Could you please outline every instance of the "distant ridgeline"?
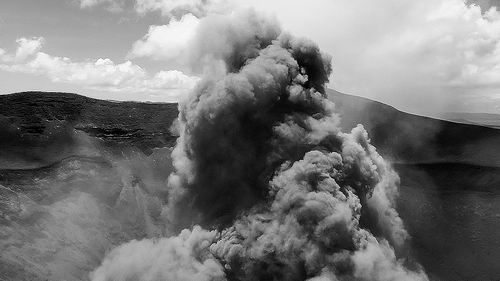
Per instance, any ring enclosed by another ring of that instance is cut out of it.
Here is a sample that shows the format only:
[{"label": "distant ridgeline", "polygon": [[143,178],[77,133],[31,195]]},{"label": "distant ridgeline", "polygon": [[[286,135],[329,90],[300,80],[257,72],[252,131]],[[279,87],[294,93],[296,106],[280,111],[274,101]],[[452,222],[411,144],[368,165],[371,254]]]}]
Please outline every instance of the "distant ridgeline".
[{"label": "distant ridgeline", "polygon": [[341,116],[342,127],[347,130],[357,124],[363,124],[368,132],[372,142],[386,159],[391,159],[396,162],[415,163],[435,163],[439,162],[462,163],[484,166],[493,166],[500,167],[500,130],[484,126],[459,123],[435,119],[402,112],[392,107],[382,103],[359,97],[344,94],[328,89],[329,98],[334,101]]},{"label": "distant ridgeline", "polygon": [[50,162],[59,158],[74,154],[77,148],[87,142],[97,142],[105,147],[112,149],[137,149],[149,154],[155,148],[174,145],[176,137],[171,134],[169,129],[178,112],[176,104],[159,103],[114,102],[94,99],[70,93],[38,92],[24,92],[0,96],[0,158],[25,157],[43,162]]},{"label": "distant ridgeline", "polygon": [[[26,157],[36,161],[49,162],[58,158],[74,154],[75,149],[88,142],[97,142],[107,148],[120,150],[125,149],[137,149],[148,154],[155,148],[174,146],[176,137],[170,131],[171,124],[178,114],[177,105],[172,103],[148,103],[104,101],[68,93],[38,92],[25,92],[0,96],[0,159],[13,155]],[[498,147],[500,140],[500,130],[481,126],[455,123],[405,113],[381,103],[328,90],[329,97],[336,103],[341,119],[342,127],[347,130],[359,123],[365,126],[374,144],[382,154],[396,162],[426,163],[433,162],[458,162],[500,167],[500,151]]]}]

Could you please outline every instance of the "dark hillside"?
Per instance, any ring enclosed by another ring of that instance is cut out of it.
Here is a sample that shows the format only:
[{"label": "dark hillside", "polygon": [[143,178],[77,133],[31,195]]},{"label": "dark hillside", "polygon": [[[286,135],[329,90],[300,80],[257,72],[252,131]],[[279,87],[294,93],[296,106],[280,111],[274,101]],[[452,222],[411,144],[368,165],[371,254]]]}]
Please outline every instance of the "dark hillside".
[{"label": "dark hillside", "polygon": [[445,121],[401,112],[390,106],[363,98],[347,95],[331,90],[329,92],[330,99],[334,101],[342,118],[342,125],[344,129],[349,129],[358,124],[363,124],[368,131],[375,146],[386,156],[397,162],[413,163],[418,162],[454,162],[475,164],[485,166],[495,166],[500,167],[500,130],[488,127]]},{"label": "dark hillside", "polygon": [[[175,143],[175,137],[171,135],[169,129],[177,114],[177,104],[165,104],[103,101],[74,94],[64,93],[24,92],[7,95],[0,95],[0,148],[0,167],[3,159],[17,158],[16,161],[37,162],[44,165],[66,156],[74,154],[87,145],[89,141],[98,141],[110,148],[136,148],[149,154],[153,148],[171,146]],[[96,139],[90,140],[88,136]]]}]

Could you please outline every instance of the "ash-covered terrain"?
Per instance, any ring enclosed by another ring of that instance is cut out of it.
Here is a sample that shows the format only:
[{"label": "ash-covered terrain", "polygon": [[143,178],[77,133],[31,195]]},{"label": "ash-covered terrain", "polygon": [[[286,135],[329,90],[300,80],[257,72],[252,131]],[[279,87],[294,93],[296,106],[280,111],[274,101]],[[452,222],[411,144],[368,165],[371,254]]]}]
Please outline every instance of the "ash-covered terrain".
[{"label": "ash-covered terrain", "polygon": [[[160,205],[168,196],[165,187],[168,176],[173,170],[170,153],[177,137],[170,128],[178,113],[176,104],[162,104],[102,101],[65,93],[28,92],[0,96],[0,280],[87,280],[89,272],[95,269],[111,249],[132,239],[159,237],[164,229]],[[400,178],[400,195],[397,202],[397,209],[411,237],[411,252],[432,280],[493,280],[499,276],[500,234],[500,130],[482,126],[449,122],[403,113],[383,104],[360,98],[329,91],[329,95],[341,117],[341,127],[347,130],[360,123],[366,128],[373,144],[384,158],[390,159]]]}]

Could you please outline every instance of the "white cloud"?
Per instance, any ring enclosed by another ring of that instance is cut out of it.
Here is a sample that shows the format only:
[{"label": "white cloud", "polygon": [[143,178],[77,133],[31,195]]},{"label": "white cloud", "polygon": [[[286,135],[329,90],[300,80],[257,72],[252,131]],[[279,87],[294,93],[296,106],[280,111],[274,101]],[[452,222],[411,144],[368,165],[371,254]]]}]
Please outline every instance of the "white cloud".
[{"label": "white cloud", "polygon": [[205,16],[210,13],[218,13],[227,11],[231,5],[227,0],[136,0],[135,7],[136,11],[141,14],[144,14],[148,12],[159,11],[163,16],[170,17],[178,17],[190,13],[198,17]]},{"label": "white cloud", "polygon": [[179,20],[172,20],[168,25],[154,26],[150,26],[147,34],[142,39],[135,42],[128,56],[134,58],[139,57],[146,57],[158,60],[173,60],[185,55],[183,52],[187,49],[192,39],[199,24],[199,19],[191,14],[187,14]]},{"label": "white cloud", "polygon": [[108,2],[111,0],[80,0],[80,7],[82,8],[86,8],[95,6],[106,2]]},{"label": "white cloud", "polygon": [[[286,30],[299,35],[309,37],[318,42],[321,48],[332,55],[334,71],[330,86],[338,90],[383,101],[409,111],[427,114],[442,111],[494,111],[500,108],[498,96],[500,91],[500,13],[494,9],[482,12],[478,6],[465,4],[462,0],[387,0],[381,1],[320,0],[309,3],[305,13],[303,1],[277,0],[256,0],[252,1],[238,0],[232,5],[241,7],[252,6],[267,12],[274,12]],[[200,20],[189,14],[178,20],[172,20],[168,25],[152,26],[142,39],[135,42],[129,54],[131,58],[144,57],[156,60],[183,60],[192,55],[188,50],[197,31],[200,27]],[[164,11],[167,15],[174,7],[187,6],[196,6],[199,1],[193,0],[174,1],[166,0],[136,0],[139,12]],[[474,109],[468,102],[472,97],[476,101]],[[478,96],[485,102],[478,106]]]},{"label": "white cloud", "polygon": [[[394,0],[372,1],[332,0],[320,0],[308,2],[306,12],[303,1],[268,0],[258,0],[250,1],[238,0],[242,6],[255,6],[261,10],[275,12],[283,27],[293,33],[308,37],[319,43],[320,47],[332,55],[334,71],[330,85],[340,91],[364,96],[384,101],[403,109],[422,113],[434,111],[460,110],[477,111],[483,110],[493,112],[500,108],[499,100],[494,98],[500,91],[500,14],[495,10],[481,12],[479,7],[465,4],[463,0]],[[465,103],[473,96],[481,96],[483,101],[481,107],[469,108]]]},{"label": "white cloud", "polygon": [[30,56],[34,55],[35,53],[41,49],[43,42],[43,38],[39,37],[35,37],[30,39],[25,38],[21,38],[15,41],[18,43],[18,47],[16,51],[15,58],[16,61],[20,61],[24,60]]},{"label": "white cloud", "polygon": [[79,0],[81,9],[96,7],[94,6],[101,6],[105,7],[108,11],[113,12],[120,12],[124,10],[126,0]]},{"label": "white cloud", "polygon": [[7,62],[11,62],[15,61],[17,62],[21,62],[32,56],[38,52],[41,48],[44,41],[43,37],[39,37],[27,38],[23,37],[16,40],[16,42],[18,45],[15,53],[11,54],[7,53],[4,49],[0,49],[0,61]]},{"label": "white cloud", "polygon": [[[193,73],[200,73],[206,71],[214,71],[214,60],[226,59],[233,54],[234,49],[254,44],[255,37],[262,38],[268,38],[278,35],[280,31],[279,26],[274,17],[266,17],[266,21],[273,24],[264,24],[262,18],[256,13],[243,10],[224,15],[215,14],[199,19],[189,13],[178,20],[171,20],[168,25],[150,27],[148,34],[134,43],[129,55],[130,58],[144,57],[155,60],[161,60],[168,64],[187,70]],[[236,21],[235,18],[246,17],[245,21]]]},{"label": "white cloud", "polygon": [[98,59],[94,61],[76,62],[72,62],[69,58],[61,57],[55,57],[42,52],[39,52],[34,59],[27,63],[22,65],[14,65],[13,69],[18,69],[23,72],[31,72],[48,75],[52,81],[57,82],[76,83],[86,85],[102,87],[118,87],[128,80],[133,79],[143,79],[146,75],[145,71],[140,67],[133,64],[129,61],[120,64],[116,64],[109,59]]},{"label": "white cloud", "polygon": [[179,18],[186,14],[192,14],[199,18],[211,13],[223,13],[229,11],[233,4],[228,0],[78,0],[81,8],[84,9],[99,6],[103,7],[113,12],[123,11],[125,8],[132,9],[140,15],[144,15],[151,12],[158,12],[163,16],[167,18]]},{"label": "white cloud", "polygon": [[[441,111],[485,111],[494,112],[500,110],[500,23],[499,11],[493,10],[480,12],[479,7],[465,4],[463,0],[388,0],[378,1],[318,0],[307,2],[296,0],[237,0],[231,1],[217,0],[79,0],[82,7],[126,3],[140,13],[159,12],[168,17],[174,17],[169,24],[151,26],[147,34],[134,44],[128,58],[147,58],[166,61],[181,59],[191,55],[186,52],[193,35],[200,26],[198,18],[217,12],[230,12],[233,7],[253,6],[267,12],[274,12],[286,30],[299,35],[309,37],[318,43],[322,49],[332,55],[334,71],[330,86],[338,90],[379,100],[413,112],[426,113]],[[10,57],[0,51],[0,60],[4,61]]]},{"label": "white cloud", "polygon": [[190,89],[194,87],[198,79],[194,77],[186,75],[180,71],[176,70],[170,70],[168,71],[161,71],[155,74],[152,79],[146,80],[146,84],[148,88],[153,89]]},{"label": "white cloud", "polygon": [[[117,64],[108,58],[75,62],[68,58],[64,57],[53,56],[43,52],[32,53],[40,48],[41,45],[33,49],[34,44],[28,44],[23,40],[17,40],[19,45],[15,56],[10,55],[6,52],[0,52],[0,56],[15,57],[31,58],[25,61],[15,60],[7,61],[0,65],[0,70],[11,72],[41,75],[47,76],[52,82],[59,83],[66,83],[83,86],[90,89],[94,89],[106,91],[136,93],[147,93],[155,97],[155,100],[172,101],[176,101],[193,87],[200,78],[192,76],[188,76],[178,70],[161,71],[152,76],[147,73],[144,69],[130,61]],[[40,38],[39,43],[44,41]]]}]

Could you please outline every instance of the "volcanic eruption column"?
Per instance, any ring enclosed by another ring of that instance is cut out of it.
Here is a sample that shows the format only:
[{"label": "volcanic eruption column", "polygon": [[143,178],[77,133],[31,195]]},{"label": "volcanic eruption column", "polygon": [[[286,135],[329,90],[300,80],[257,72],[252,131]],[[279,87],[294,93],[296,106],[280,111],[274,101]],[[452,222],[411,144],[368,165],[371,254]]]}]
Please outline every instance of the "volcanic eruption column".
[{"label": "volcanic eruption column", "polygon": [[408,235],[394,206],[397,193],[398,176],[371,145],[365,130],[360,124],[347,134],[341,131],[333,103],[326,98],[325,87],[331,70],[330,57],[321,52],[314,42],[294,37],[282,31],[274,21],[249,10],[231,15],[210,16],[202,20],[190,51],[191,57],[205,64],[204,77],[188,97],[179,104],[178,130],[180,135],[172,155],[175,169],[168,182],[169,197],[163,213],[170,226],[169,237],[129,242],[113,249],[91,276],[92,280],[344,280],[428,280],[420,266],[395,254],[405,245]]}]

